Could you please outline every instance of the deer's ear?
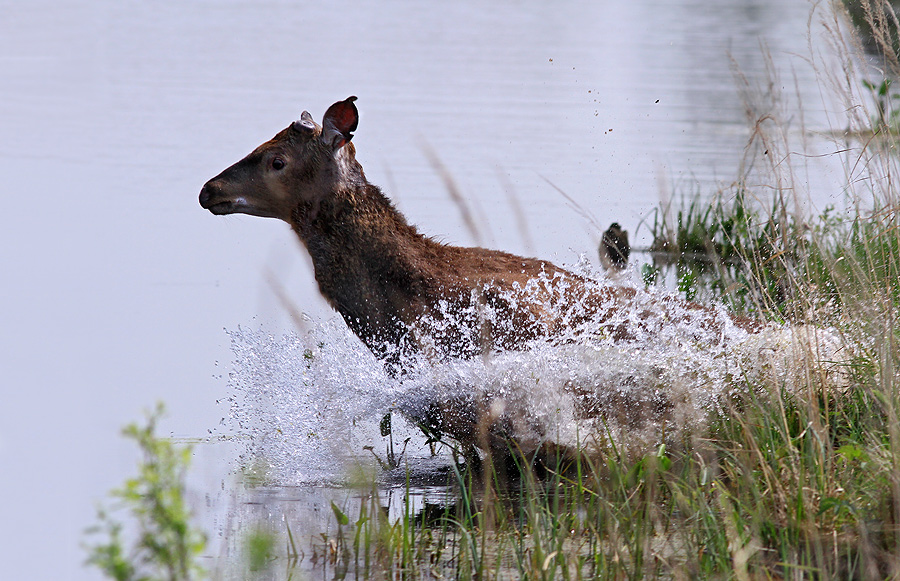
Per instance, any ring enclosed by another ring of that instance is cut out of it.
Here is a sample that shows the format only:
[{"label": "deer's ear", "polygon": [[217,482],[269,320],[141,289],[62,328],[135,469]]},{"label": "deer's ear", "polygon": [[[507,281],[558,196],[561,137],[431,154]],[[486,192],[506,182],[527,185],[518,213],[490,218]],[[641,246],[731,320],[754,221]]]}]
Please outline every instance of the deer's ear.
[{"label": "deer's ear", "polygon": [[357,129],[359,114],[354,102],[358,97],[352,96],[345,100],[335,103],[329,107],[324,116],[322,140],[331,145],[335,151],[349,142],[353,137],[352,132]]}]

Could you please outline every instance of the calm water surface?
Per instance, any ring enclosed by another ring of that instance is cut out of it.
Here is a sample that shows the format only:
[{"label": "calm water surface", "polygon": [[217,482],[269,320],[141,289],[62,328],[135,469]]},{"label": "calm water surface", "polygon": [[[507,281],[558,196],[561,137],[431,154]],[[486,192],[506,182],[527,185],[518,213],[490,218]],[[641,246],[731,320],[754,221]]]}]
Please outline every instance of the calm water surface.
[{"label": "calm water surface", "polygon": [[[808,56],[811,4],[802,0],[575,2],[363,2],[298,6],[291,2],[139,2],[39,0],[4,3],[0,29],[0,169],[3,201],[0,363],[4,398],[0,411],[0,560],[3,579],[95,579],[98,575],[81,567],[80,533],[93,519],[93,503],[134,469],[135,450],[117,436],[118,428],[160,399],[172,410],[164,428],[179,436],[204,437],[228,415],[229,339],[223,329],[263,327],[279,334],[291,325],[265,278],[269,272],[312,317],[331,316],[316,291],[309,263],[285,224],[249,217],[216,218],[199,208],[196,195],[204,182],[308,110],[317,118],[335,101],[356,94],[362,118],[355,142],[370,181],[381,185],[421,230],[454,244],[476,243],[424,152],[428,148],[440,158],[479,218],[481,243],[572,264],[582,252],[594,261],[598,229],[549,184],[559,187],[603,227],[616,220],[645,242],[648,213],[667,192],[711,192],[735,179],[749,133],[733,67],[764,87],[765,46],[781,78],[791,133],[798,145],[840,118],[840,109],[821,96]],[[219,502],[236,450],[209,446],[200,450],[193,489],[199,505]],[[840,202],[835,165],[826,161],[809,173],[816,206]],[[509,193],[524,212],[527,229],[519,227]],[[791,110],[797,91],[804,105],[804,117]],[[812,45],[823,48],[814,13]],[[224,530],[219,516],[208,521]]]}]

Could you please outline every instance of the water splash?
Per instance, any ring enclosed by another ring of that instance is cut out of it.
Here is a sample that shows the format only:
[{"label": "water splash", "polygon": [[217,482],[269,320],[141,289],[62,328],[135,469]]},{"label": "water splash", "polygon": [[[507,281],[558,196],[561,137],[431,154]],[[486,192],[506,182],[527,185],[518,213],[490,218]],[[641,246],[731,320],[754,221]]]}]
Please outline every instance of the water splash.
[{"label": "water splash", "polygon": [[[372,459],[365,446],[386,447],[378,425],[386,413],[395,411],[415,422],[441,427],[442,432],[477,445],[487,422],[494,433],[510,437],[526,452],[546,445],[600,451],[612,444],[639,449],[686,436],[697,430],[735,384],[777,387],[804,385],[810,373],[834,373],[818,362],[840,360],[842,345],[834,334],[808,327],[768,327],[755,334],[736,327],[721,309],[698,310],[664,292],[635,289],[635,297],[609,312],[603,323],[583,323],[556,341],[536,340],[522,350],[491,353],[478,357],[437,361],[421,355],[404,362],[408,373],[394,378],[337,317],[317,325],[307,334],[279,336],[240,328],[230,333],[235,360],[229,383],[235,392],[231,416],[234,427],[249,438],[247,457],[264,457],[270,477],[283,484],[330,481],[345,477],[347,464]],[[425,459],[430,451],[411,424],[399,429],[395,420],[393,438],[398,447],[408,438],[406,455]],[[613,340],[608,328],[629,328],[629,340]]]}]

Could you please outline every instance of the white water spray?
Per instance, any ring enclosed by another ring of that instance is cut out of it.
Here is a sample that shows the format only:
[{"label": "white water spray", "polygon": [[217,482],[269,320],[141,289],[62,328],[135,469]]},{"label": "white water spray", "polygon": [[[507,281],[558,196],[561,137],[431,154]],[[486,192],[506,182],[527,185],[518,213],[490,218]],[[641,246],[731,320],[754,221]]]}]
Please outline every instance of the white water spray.
[{"label": "white water spray", "polygon": [[[250,437],[248,453],[265,459],[271,477],[283,484],[328,481],[344,477],[348,462],[372,461],[366,446],[385,450],[378,423],[388,412],[397,412],[415,422],[428,422],[439,409],[450,434],[477,430],[484,418],[503,425],[503,430],[524,452],[547,446],[601,452],[611,444],[637,451],[696,432],[732,387],[746,385],[759,389],[808,385],[811,373],[834,385],[839,385],[843,346],[834,334],[808,327],[767,327],[755,334],[735,327],[721,308],[711,312],[692,309],[665,292],[640,290],[624,308],[613,309],[602,327],[577,329],[559,341],[537,340],[523,350],[494,353],[481,357],[435,361],[422,357],[406,362],[407,374],[391,378],[382,365],[337,317],[317,325],[306,335],[277,336],[241,328],[230,333],[235,360],[229,383],[235,392],[232,408],[233,427]],[[407,435],[414,439],[406,450],[409,458],[429,455],[422,436],[407,428],[408,435],[393,434],[398,450]],[[623,325],[630,329],[631,340],[615,342],[604,329]],[[466,416],[475,408],[479,418]]]}]

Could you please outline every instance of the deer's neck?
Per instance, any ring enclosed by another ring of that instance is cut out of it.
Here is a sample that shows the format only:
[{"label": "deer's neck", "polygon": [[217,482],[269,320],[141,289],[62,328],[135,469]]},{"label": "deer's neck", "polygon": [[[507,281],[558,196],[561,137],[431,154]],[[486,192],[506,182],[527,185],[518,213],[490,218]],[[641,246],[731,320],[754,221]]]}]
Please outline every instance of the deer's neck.
[{"label": "deer's neck", "polygon": [[334,192],[314,208],[306,204],[299,205],[292,215],[292,226],[305,245],[312,259],[316,278],[322,294],[343,317],[348,324],[370,347],[379,342],[396,342],[405,331],[404,326],[417,316],[417,306],[427,285],[427,264],[428,248],[436,243],[419,234],[392,205],[376,186],[367,184]]}]

